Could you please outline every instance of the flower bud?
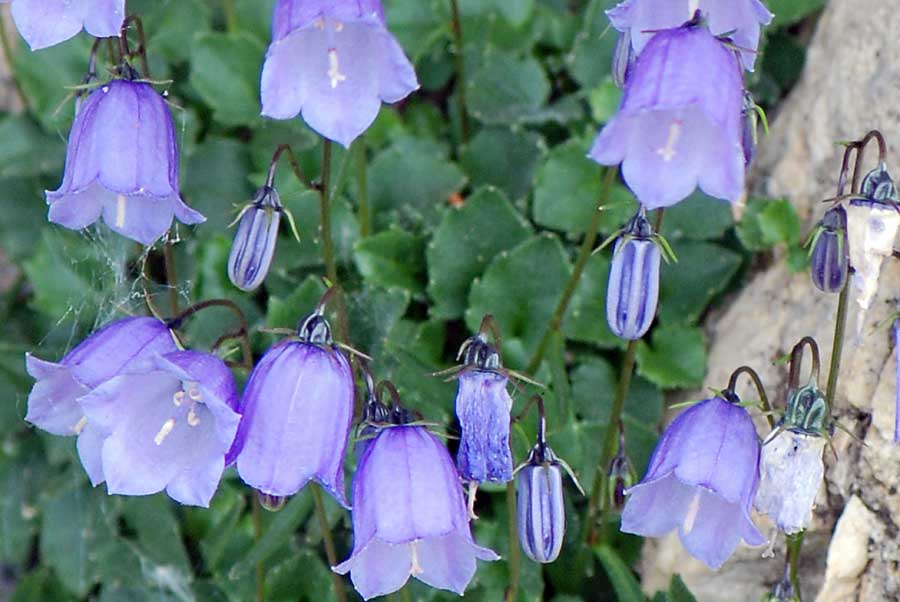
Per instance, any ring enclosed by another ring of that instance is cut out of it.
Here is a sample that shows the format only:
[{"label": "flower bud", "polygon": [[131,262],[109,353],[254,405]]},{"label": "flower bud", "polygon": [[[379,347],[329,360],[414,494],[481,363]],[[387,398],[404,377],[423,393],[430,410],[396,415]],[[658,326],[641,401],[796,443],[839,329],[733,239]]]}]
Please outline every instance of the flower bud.
[{"label": "flower bud", "polygon": [[613,80],[617,87],[624,88],[629,69],[633,64],[635,60],[631,42],[631,33],[627,30],[620,33],[617,40],[613,55],[611,72]]},{"label": "flower bud", "polygon": [[652,237],[652,228],[643,216],[637,215],[621,237],[616,242],[608,284],[607,295],[607,321],[612,332],[622,338],[632,340],[640,339],[649,329],[654,319],[657,307],[659,288],[660,251]]},{"label": "flower bud", "polygon": [[811,254],[811,275],[813,283],[819,290],[828,293],[840,292],[845,284],[848,272],[849,256],[846,229],[846,213],[843,207],[839,206],[826,212],[819,224]]},{"label": "flower bud", "polygon": [[228,261],[228,274],[231,281],[235,286],[245,291],[251,291],[259,287],[267,276],[275,251],[282,209],[278,194],[274,188],[264,186],[258,190],[252,203],[242,213]]},{"label": "flower bud", "polygon": [[552,462],[542,462],[533,459],[517,474],[517,503],[518,533],[522,548],[526,555],[537,563],[552,563],[559,556],[565,533],[565,511],[563,499],[562,474],[559,464]]}]

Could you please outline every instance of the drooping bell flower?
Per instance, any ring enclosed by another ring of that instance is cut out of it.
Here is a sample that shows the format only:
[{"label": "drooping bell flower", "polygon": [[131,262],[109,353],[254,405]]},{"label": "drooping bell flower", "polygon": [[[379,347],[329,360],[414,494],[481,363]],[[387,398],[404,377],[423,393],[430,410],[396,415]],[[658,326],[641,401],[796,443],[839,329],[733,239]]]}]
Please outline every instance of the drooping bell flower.
[{"label": "drooping bell flower", "polygon": [[682,412],[663,433],[652,455],[646,475],[638,484],[628,490],[621,526],[621,531],[648,537],[660,537],[677,528],[680,540],[690,554],[715,569],[726,562],[742,538],[748,545],[761,545],[766,541],[750,518],[750,509],[758,487],[760,447],[751,417],[731,393],[731,401],[718,397],[707,399]]},{"label": "drooping bell flower", "polygon": [[861,197],[852,199],[846,209],[850,264],[853,268],[852,283],[858,308],[856,329],[858,341],[862,334],[866,314],[877,291],[881,266],[884,258],[892,255],[894,241],[900,222],[900,213],[896,191],[892,180],[883,163],[864,178],[861,188]]},{"label": "drooping bell flower", "polygon": [[274,188],[264,186],[258,190],[251,204],[243,210],[231,249],[228,265],[229,280],[238,288],[245,291],[256,290],[264,281],[270,268],[274,255],[278,236],[282,207],[278,193]]},{"label": "drooping bell flower", "polygon": [[500,559],[493,551],[479,546],[473,541],[463,495],[456,468],[444,444],[423,427],[404,424],[402,418],[399,423],[381,428],[365,449],[354,477],[352,489],[354,545],[351,557],[333,569],[340,574],[349,573],[355,589],[366,600],[400,590],[411,576],[432,587],[452,591],[462,595],[475,573],[477,559],[491,561]]},{"label": "drooping bell flower", "polygon": [[641,210],[623,230],[615,244],[608,283],[606,302],[607,320],[610,329],[615,335],[628,340],[640,339],[649,329],[655,317],[658,302],[661,254],[651,226]]},{"label": "drooping bell flower", "polygon": [[759,0],[625,0],[606,12],[614,28],[631,36],[631,43],[636,53],[641,53],[656,31],[680,26],[694,17],[695,12],[699,10],[713,35],[728,35],[740,52],[744,67],[753,72],[761,27],[769,24],[774,17]]},{"label": "drooping bell flower", "polygon": [[99,38],[119,36],[125,17],[125,0],[0,0],[0,3],[11,3],[11,13],[18,30],[33,51],[53,46],[75,36],[83,29],[93,36]]},{"label": "drooping bell flower", "polygon": [[475,485],[485,482],[504,483],[513,478],[513,461],[509,443],[512,400],[507,390],[508,378],[502,368],[499,353],[487,340],[486,334],[482,331],[466,341],[460,350],[459,356],[463,359],[464,367],[458,376],[458,390],[455,403],[455,409],[461,428],[460,443],[457,455],[457,464],[461,479]]},{"label": "drooping bell flower", "polygon": [[579,491],[584,494],[570,467],[554,453],[545,440],[546,425],[543,408],[543,400],[538,396],[539,422],[537,440],[525,463],[517,469],[516,483],[517,495],[517,524],[519,540],[523,550],[528,557],[537,563],[551,563],[558,558],[565,537],[565,510],[562,479],[564,470],[569,474]]},{"label": "drooping bell flower", "polygon": [[742,103],[744,95],[743,76],[737,55],[703,25],[688,24],[682,27],[661,31],[653,36],[628,72],[623,98],[617,114],[603,128],[596,139],[589,156],[598,163],[605,165],[621,164],[623,178],[641,203],[648,209],[672,206],[689,196],[698,185],[708,195],[734,202],[740,198],[744,190],[745,164],[743,141]]},{"label": "drooping bell flower", "polygon": [[59,436],[78,436],[78,448],[80,459],[94,485],[104,481],[101,461],[96,446],[91,444],[99,435],[96,426],[87,419],[77,400],[103,383],[123,372],[133,364],[153,355],[177,351],[177,346],[167,325],[157,319],[148,317],[132,317],[116,321],[95,332],[72,350],[58,363],[42,360],[30,354],[25,355],[28,374],[37,380],[29,395],[25,420],[46,431]]},{"label": "drooping bell flower", "polygon": [[174,125],[165,99],[148,83],[117,78],[93,90],[78,111],[69,138],[63,182],[58,190],[46,192],[50,221],[72,229],[82,229],[96,222],[101,217],[110,228],[126,237],[146,245],[152,244],[170,228],[173,217],[186,224],[197,224],[206,220],[202,215],[185,204],[180,197],[178,185],[178,155]]},{"label": "drooping bell flower", "polygon": [[347,507],[344,485],[343,462],[352,421],[355,385],[349,362],[332,341],[330,326],[323,316],[324,307],[320,306],[299,328],[297,337],[278,342],[266,352],[249,377],[240,404],[242,419],[234,447],[229,453],[229,463],[236,459],[238,473],[244,482],[266,496],[281,498],[295,494],[311,480],[315,480],[342,505]]},{"label": "drooping bell flower", "polygon": [[810,271],[813,283],[819,290],[828,293],[836,293],[842,290],[847,278],[849,262],[849,245],[847,239],[847,218],[845,209],[840,205],[827,211],[820,222],[814,235],[810,257],[811,261]]},{"label": "drooping bell flower", "polygon": [[210,354],[193,351],[177,351],[161,355],[157,354],[131,365],[125,372],[107,381],[79,400],[89,424],[97,425],[97,436],[91,440],[92,453],[100,459],[109,494],[148,495],[165,490],[170,497],[183,504],[207,507],[218,486],[225,464],[225,455],[233,443],[240,417],[234,409],[237,404],[237,390],[231,372],[222,360]]},{"label": "drooping bell flower", "polygon": [[419,87],[414,69],[400,46],[387,29],[380,0],[277,0],[273,17],[273,39],[266,56],[261,79],[262,115],[278,119],[289,119],[301,114],[305,122],[318,133],[347,147],[373,123],[382,103],[396,103]]},{"label": "drooping bell flower", "polygon": [[780,530],[789,535],[797,534],[808,528],[815,499],[824,478],[823,453],[831,430],[824,395],[813,382],[790,393],[787,409],[776,430],[762,446],[760,466],[760,485],[754,503],[755,508],[772,519]]}]

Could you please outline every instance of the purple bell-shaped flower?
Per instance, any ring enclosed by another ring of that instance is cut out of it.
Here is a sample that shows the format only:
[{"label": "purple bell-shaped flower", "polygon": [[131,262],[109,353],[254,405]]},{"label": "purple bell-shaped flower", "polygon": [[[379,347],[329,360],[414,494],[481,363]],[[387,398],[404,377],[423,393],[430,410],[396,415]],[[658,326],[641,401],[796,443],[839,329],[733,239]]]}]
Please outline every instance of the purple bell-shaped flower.
[{"label": "purple bell-shaped flower", "polygon": [[[455,403],[456,414],[460,422],[461,434],[457,458],[457,465],[462,479],[476,485],[488,481],[498,483],[508,482],[513,476],[513,461],[509,443],[512,400],[507,390],[508,378],[502,368],[498,351],[488,341],[483,327],[481,332],[467,340],[460,350],[459,355],[465,366],[457,377],[459,385]],[[490,323],[490,317],[484,321]]]},{"label": "purple bell-shaped flower", "polygon": [[276,190],[267,185],[258,190],[251,204],[242,211],[231,250],[228,263],[229,280],[238,288],[245,291],[255,290],[263,283],[269,271],[274,256],[283,208]]},{"label": "purple bell-shaped flower", "polygon": [[414,69],[400,46],[387,29],[380,0],[277,0],[273,17],[273,39],[266,56],[261,79],[262,115],[278,119],[290,119],[300,114],[309,126],[326,138],[347,146],[370,126],[377,116],[382,102],[393,103],[400,101],[419,87]]},{"label": "purple bell-shaped flower", "polygon": [[606,297],[607,321],[611,331],[619,337],[630,340],[639,339],[648,331],[655,317],[658,302],[661,254],[651,226],[641,211],[626,226],[615,243]]},{"label": "purple bell-shaped flower", "polygon": [[828,293],[836,293],[842,290],[847,280],[849,261],[849,247],[847,237],[847,219],[845,209],[840,205],[826,212],[821,221],[814,236],[810,258],[811,262],[810,270],[813,283],[819,290]]},{"label": "purple bell-shaped flower", "polygon": [[101,474],[90,475],[95,485],[100,475],[105,479],[109,494],[149,495],[163,490],[179,503],[207,507],[216,490],[225,466],[225,456],[233,442],[240,418],[234,408],[237,404],[237,390],[230,370],[221,359],[209,354],[192,351],[176,351],[160,355],[156,354],[130,365],[127,370],[107,381],[79,400],[88,424],[96,427],[95,436],[79,448],[80,454],[98,459]]},{"label": "purple bell-shaped flower", "polygon": [[748,70],[753,70],[761,27],[769,24],[774,17],[759,0],[625,0],[606,12],[613,26],[618,31],[631,35],[631,43],[636,53],[641,53],[656,31],[677,27],[693,18],[695,12],[699,10],[713,35],[729,35],[734,44],[740,51],[744,66]]},{"label": "purple bell-shaped flower", "polygon": [[352,488],[354,545],[351,557],[333,569],[340,574],[349,573],[355,588],[365,600],[389,594],[402,588],[411,576],[435,588],[449,590],[462,595],[475,573],[476,559],[492,561],[499,558],[493,551],[479,546],[473,540],[457,471],[445,445],[424,427],[408,424],[409,417],[395,407],[392,425],[381,425],[359,461]]},{"label": "purple bell-shaped flower", "polygon": [[677,528],[682,543],[690,554],[713,568],[718,568],[727,560],[742,538],[748,545],[762,545],[766,540],[751,520],[750,511],[759,481],[760,446],[752,419],[731,393],[732,401],[717,397],[705,400],[687,409],[674,420],[662,435],[652,455],[646,475],[638,484],[628,489],[626,503],[622,515],[621,531],[648,537],[660,537]]},{"label": "purple bell-shaped flower", "polygon": [[711,196],[734,202],[740,198],[744,190],[745,162],[743,143],[742,105],[744,94],[743,75],[737,55],[703,25],[691,24],[658,32],[652,37],[629,70],[622,101],[618,112],[600,132],[590,153],[592,159],[603,165],[622,165],[622,177],[647,210],[670,206],[688,197],[697,186]]},{"label": "purple bell-shaped flower", "polygon": [[94,485],[104,481],[102,465],[95,443],[101,435],[94,423],[88,420],[78,400],[108,380],[129,369],[131,365],[154,355],[177,351],[176,343],[166,324],[154,318],[146,317],[132,317],[116,321],[95,332],[71,351],[58,363],[42,360],[30,354],[25,355],[28,374],[37,380],[29,395],[25,420],[46,431],[61,436],[78,436],[78,449],[81,461]]},{"label": "purple bell-shaped flower", "polygon": [[150,84],[126,79],[115,79],[93,90],[78,111],[69,138],[63,182],[58,190],[46,192],[50,221],[75,230],[90,226],[100,218],[114,231],[143,244],[152,244],[170,228],[174,216],[186,224],[197,224],[206,220],[203,216],[186,205],[180,197],[178,185],[178,155],[174,125],[166,101]]},{"label": "purple bell-shaped flower", "polygon": [[300,325],[297,337],[277,343],[266,352],[249,377],[240,404],[242,420],[234,446],[229,453],[229,463],[236,459],[238,473],[243,481],[264,495],[276,499],[294,495],[311,480],[315,480],[342,505],[348,506],[345,495],[343,464],[353,413],[355,385],[349,362],[332,341],[330,326],[322,315],[325,307],[321,306]]},{"label": "purple bell-shaped flower", "polygon": [[119,36],[125,17],[125,0],[0,0],[0,3],[11,3],[11,13],[17,28],[32,50],[38,50],[52,46],[74,37],[83,29],[93,36],[100,38]]}]

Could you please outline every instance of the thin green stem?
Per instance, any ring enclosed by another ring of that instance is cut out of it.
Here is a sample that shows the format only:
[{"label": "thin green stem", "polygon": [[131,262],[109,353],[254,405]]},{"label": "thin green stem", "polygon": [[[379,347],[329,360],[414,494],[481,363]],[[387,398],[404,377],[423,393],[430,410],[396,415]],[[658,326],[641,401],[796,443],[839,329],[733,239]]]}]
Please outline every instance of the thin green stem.
[{"label": "thin green stem", "polygon": [[[257,545],[261,542],[263,535],[261,506],[257,495],[253,491],[252,496],[252,519],[254,531],[254,539]],[[255,567],[256,593],[256,602],[264,602],[265,598],[265,570],[264,561],[260,560]]]},{"label": "thin green stem", "polygon": [[225,18],[227,32],[235,32],[238,28],[238,22],[234,2],[234,0],[222,0],[222,6]]},{"label": "thin green stem", "polygon": [[616,168],[608,168],[602,186],[598,208],[594,212],[578,254],[574,268],[548,326],[537,348],[526,369],[526,373],[532,373],[539,367],[554,333],[560,328],[566,312],[595,246],[601,221],[601,208],[607,203],[612,185],[617,173]]},{"label": "thin green stem", "polygon": [[456,90],[460,114],[462,133],[462,139],[463,143],[468,143],[471,133],[471,125],[467,107],[466,92],[464,41],[460,15],[458,4],[458,0],[450,0],[452,19],[452,29],[454,37],[456,72]]},{"label": "thin green stem", "polygon": [[338,322],[338,331],[342,342],[349,344],[349,330],[343,293],[340,285],[332,235],[331,214],[331,192],[330,187],[332,160],[332,143],[327,138],[323,138],[322,169],[320,187],[321,235],[322,239],[323,259],[325,265],[327,278],[337,294]]},{"label": "thin green stem", "polygon": [[360,236],[363,238],[370,236],[372,228],[368,194],[367,167],[367,146],[364,137],[360,136],[355,143],[356,147],[356,175],[359,205]]},{"label": "thin green stem", "polygon": [[508,519],[509,541],[509,556],[508,560],[509,582],[505,598],[506,602],[514,602],[517,598],[518,593],[521,569],[521,556],[518,532],[517,510],[515,480],[508,481],[506,494]]},{"label": "thin green stem", "polygon": [[[310,485],[314,500],[316,516],[320,524],[327,559],[330,567],[336,566],[338,562],[336,550],[332,534],[329,526],[321,493],[321,487],[314,483]],[[330,571],[338,602],[346,602],[346,595],[343,582],[340,576],[332,571]]]},{"label": "thin green stem", "polygon": [[786,547],[789,578],[793,591],[794,599],[798,602],[802,602],[802,598],[800,584],[798,576],[798,569],[800,554],[804,540],[805,532],[801,531],[800,533],[793,535],[787,535],[786,540]]},{"label": "thin green stem", "polygon": [[29,109],[27,98],[22,89],[20,84],[12,51],[12,47],[6,29],[6,24],[4,12],[0,10],[0,42],[9,70],[10,74],[16,93],[19,97],[23,107],[27,110]]},{"label": "thin green stem", "polygon": [[849,277],[840,292],[834,334],[825,399],[826,405],[826,417],[830,419],[834,403],[840,369],[842,352],[844,343],[849,301]]},{"label": "thin green stem", "polygon": [[[618,431],[618,426],[632,379],[636,358],[637,340],[632,340],[628,344],[622,366],[611,413],[604,437],[601,452],[596,471],[583,529],[585,542],[593,545],[603,533],[610,505],[601,500],[601,496],[608,488],[608,471],[609,465],[615,453]],[[598,523],[601,528],[597,531]]]}]

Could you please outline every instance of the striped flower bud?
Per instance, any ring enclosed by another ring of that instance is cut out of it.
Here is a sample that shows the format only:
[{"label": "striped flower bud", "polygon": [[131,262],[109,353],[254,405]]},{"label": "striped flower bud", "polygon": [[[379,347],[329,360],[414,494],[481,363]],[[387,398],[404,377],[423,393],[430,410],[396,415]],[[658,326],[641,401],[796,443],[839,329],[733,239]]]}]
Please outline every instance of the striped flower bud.
[{"label": "striped flower bud", "polygon": [[811,275],[813,283],[819,290],[828,293],[840,292],[844,286],[847,278],[849,261],[846,227],[846,213],[843,207],[839,206],[825,213],[818,227],[811,253]]},{"label": "striped flower bud", "polygon": [[627,29],[620,33],[617,40],[613,55],[611,72],[613,80],[617,87],[624,88],[629,69],[633,66],[635,58],[631,43],[631,38],[630,33]]},{"label": "striped flower bud", "polygon": [[228,274],[231,281],[236,287],[245,291],[251,291],[259,287],[266,278],[274,256],[282,210],[282,206],[277,191],[270,186],[264,186],[258,190],[252,203],[242,212],[231,250],[228,263]]},{"label": "striped flower bud", "polygon": [[660,250],[654,240],[651,226],[644,216],[639,213],[626,228],[622,235],[616,242],[608,284],[607,295],[607,321],[612,332],[622,338],[632,340],[640,339],[649,329],[656,313],[659,292]]},{"label": "striped flower bud", "polygon": [[562,472],[558,464],[533,462],[525,466],[517,476],[517,502],[518,530],[522,548],[526,555],[535,562],[544,563],[551,563],[559,556],[565,533],[565,510],[563,498]]}]

